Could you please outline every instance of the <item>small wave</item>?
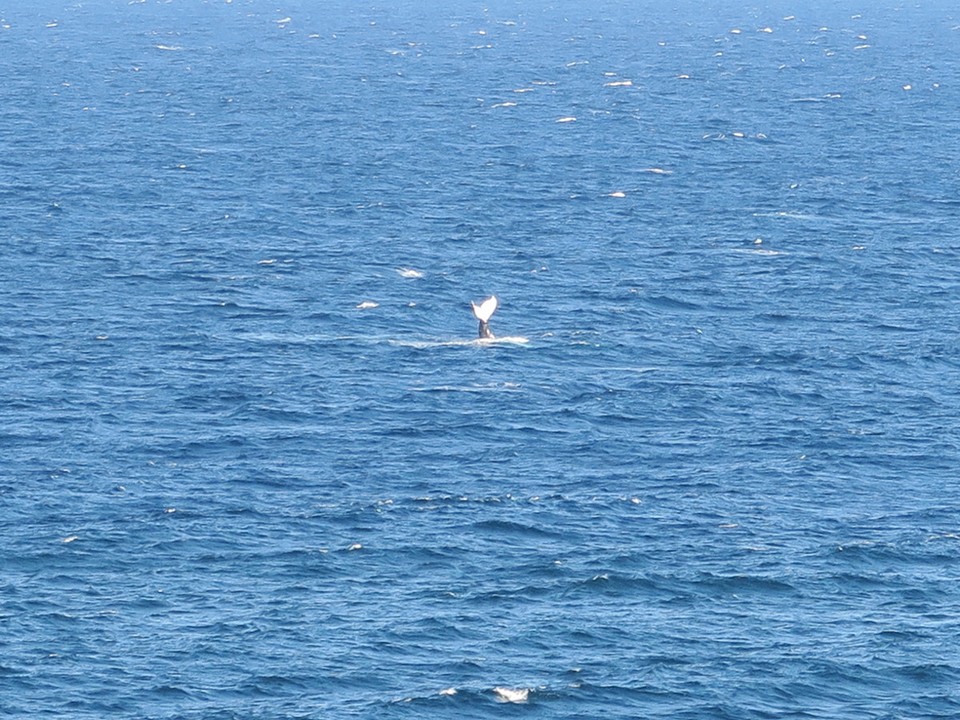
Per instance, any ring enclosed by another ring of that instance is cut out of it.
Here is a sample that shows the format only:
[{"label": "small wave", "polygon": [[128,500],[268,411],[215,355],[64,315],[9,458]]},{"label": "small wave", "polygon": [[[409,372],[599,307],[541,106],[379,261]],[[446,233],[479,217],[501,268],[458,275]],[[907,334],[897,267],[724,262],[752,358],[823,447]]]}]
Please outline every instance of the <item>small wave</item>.
[{"label": "small wave", "polygon": [[703,307],[699,303],[663,295],[652,295],[647,298],[648,303],[657,307],[665,309],[684,310],[699,310]]},{"label": "small wave", "polygon": [[711,591],[716,590],[726,593],[740,594],[749,593],[796,593],[798,588],[784,580],[772,577],[741,574],[733,575],[718,575],[710,573],[703,573],[693,586],[700,590],[706,589]]},{"label": "small wave", "polygon": [[484,520],[472,524],[475,529],[492,532],[499,536],[519,536],[545,538],[558,537],[557,533],[552,531],[513,521],[497,520]]},{"label": "small wave", "polygon": [[444,385],[438,386],[413,388],[412,392],[439,393],[475,393],[498,392],[519,392],[523,388],[517,383],[506,382],[486,385]]},{"label": "small wave", "polygon": [[772,211],[770,212],[757,212],[753,213],[753,217],[774,218],[780,218],[802,220],[820,220],[821,218],[812,214],[793,211]]}]

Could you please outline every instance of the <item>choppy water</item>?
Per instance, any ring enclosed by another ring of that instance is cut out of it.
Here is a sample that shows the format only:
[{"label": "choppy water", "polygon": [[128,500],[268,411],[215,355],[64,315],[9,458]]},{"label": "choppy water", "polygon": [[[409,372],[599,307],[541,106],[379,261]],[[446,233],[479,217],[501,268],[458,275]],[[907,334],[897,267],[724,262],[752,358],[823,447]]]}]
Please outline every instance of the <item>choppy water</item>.
[{"label": "choppy water", "polygon": [[[960,715],[959,323],[960,16],[948,4],[782,3],[742,12],[696,3],[474,3],[56,2],[0,6],[0,232],[4,248],[0,334],[0,714],[10,717],[130,718],[946,718]],[[502,299],[492,329],[529,343],[477,345],[469,304],[494,292]],[[499,703],[495,687],[518,691],[523,703]]]}]

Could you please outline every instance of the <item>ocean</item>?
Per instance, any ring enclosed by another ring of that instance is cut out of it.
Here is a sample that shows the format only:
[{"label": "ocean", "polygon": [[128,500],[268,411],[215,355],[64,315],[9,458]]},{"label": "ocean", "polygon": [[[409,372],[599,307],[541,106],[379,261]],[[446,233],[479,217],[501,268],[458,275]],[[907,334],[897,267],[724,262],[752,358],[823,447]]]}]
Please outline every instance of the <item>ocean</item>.
[{"label": "ocean", "polygon": [[[0,715],[11,718],[247,719],[252,718],[590,718],[916,720],[960,717],[960,235],[960,12],[949,2],[600,2],[211,0],[0,0],[0,289]],[[470,302],[499,298],[490,327],[501,340],[479,342]]]}]

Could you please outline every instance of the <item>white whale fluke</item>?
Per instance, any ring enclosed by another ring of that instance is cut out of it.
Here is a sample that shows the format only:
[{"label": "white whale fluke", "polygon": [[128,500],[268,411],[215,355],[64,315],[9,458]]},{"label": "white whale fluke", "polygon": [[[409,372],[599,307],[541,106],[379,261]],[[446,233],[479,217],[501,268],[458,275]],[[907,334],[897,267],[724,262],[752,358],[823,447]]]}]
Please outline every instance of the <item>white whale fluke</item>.
[{"label": "white whale fluke", "polygon": [[487,338],[491,339],[495,337],[489,329],[488,323],[498,306],[498,300],[496,296],[491,296],[478,305],[471,301],[471,305],[473,312],[479,323],[478,333],[480,338]]}]

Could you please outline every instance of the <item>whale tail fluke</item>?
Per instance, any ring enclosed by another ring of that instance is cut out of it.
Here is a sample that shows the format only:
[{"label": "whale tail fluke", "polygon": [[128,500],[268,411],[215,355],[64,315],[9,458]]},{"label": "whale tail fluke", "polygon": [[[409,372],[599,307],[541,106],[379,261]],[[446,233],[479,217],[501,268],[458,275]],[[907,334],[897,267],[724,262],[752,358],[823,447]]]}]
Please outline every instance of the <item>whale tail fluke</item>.
[{"label": "whale tail fluke", "polygon": [[471,302],[472,309],[474,314],[477,319],[483,322],[488,322],[498,307],[498,300],[495,296],[491,296],[479,305]]},{"label": "whale tail fluke", "polygon": [[479,323],[478,333],[480,338],[492,338],[494,337],[488,326],[488,322],[498,307],[498,300],[496,296],[491,296],[478,305],[471,301],[471,305],[473,312]]}]

